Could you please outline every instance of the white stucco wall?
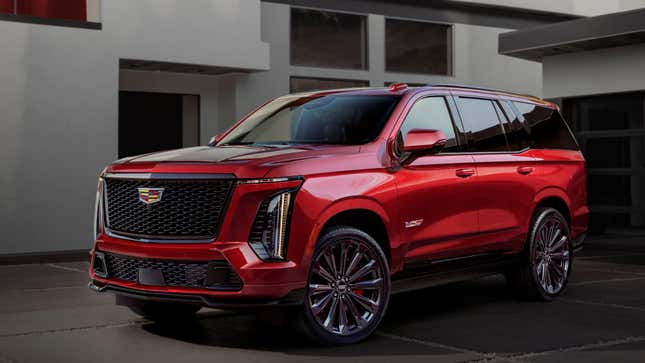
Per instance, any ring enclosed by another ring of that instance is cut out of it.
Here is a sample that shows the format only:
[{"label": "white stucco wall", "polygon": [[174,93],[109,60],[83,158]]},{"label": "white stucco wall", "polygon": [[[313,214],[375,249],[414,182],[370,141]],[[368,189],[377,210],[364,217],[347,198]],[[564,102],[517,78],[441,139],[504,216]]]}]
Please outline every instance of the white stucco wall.
[{"label": "white stucco wall", "polygon": [[[269,47],[260,40],[260,0],[107,0],[101,2],[100,16],[103,26],[102,31],[0,21],[0,185],[0,229],[3,233],[0,254],[82,249],[90,247],[93,200],[97,174],[104,165],[117,158],[117,137],[119,70],[119,58],[125,58],[264,70],[269,68]],[[203,107],[207,112],[213,103],[207,102]],[[169,82],[182,83],[176,79]]]},{"label": "white stucco wall", "polygon": [[645,90],[645,49],[645,45],[628,46],[612,48],[546,57],[543,62],[544,97],[553,98],[610,93]]},{"label": "white stucco wall", "polygon": [[493,5],[497,5],[527,9],[578,15],[583,16],[593,16],[636,9],[645,7],[645,0],[542,0],[538,1],[532,0],[456,0],[459,2],[466,2]]}]

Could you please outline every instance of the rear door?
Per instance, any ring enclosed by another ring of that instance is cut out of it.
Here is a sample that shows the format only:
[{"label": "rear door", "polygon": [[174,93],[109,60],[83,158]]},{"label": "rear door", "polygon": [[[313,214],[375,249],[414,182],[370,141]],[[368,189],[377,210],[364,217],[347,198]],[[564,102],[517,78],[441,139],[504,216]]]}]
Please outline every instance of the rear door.
[{"label": "rear door", "polygon": [[477,207],[472,198],[476,190],[475,182],[476,172],[472,156],[461,152],[462,126],[454,123],[458,120],[457,110],[451,98],[446,95],[431,93],[422,96],[413,101],[400,128],[400,140],[404,140],[408,132],[413,129],[439,129],[446,135],[448,143],[441,153],[419,158],[397,171],[396,176],[402,220],[403,235],[407,245],[406,263],[419,262],[447,258],[467,254],[472,240],[477,238],[478,227],[477,218]]},{"label": "rear door", "polygon": [[481,251],[510,251],[522,246],[528,226],[525,215],[530,212],[536,190],[531,175],[534,170],[534,159],[528,149],[514,143],[512,128],[509,118],[504,111],[501,100],[493,96],[489,98],[457,93],[456,99],[467,136],[467,149],[472,155],[477,166],[478,175],[475,181],[477,192],[472,196],[478,207],[479,235],[476,244]]}]

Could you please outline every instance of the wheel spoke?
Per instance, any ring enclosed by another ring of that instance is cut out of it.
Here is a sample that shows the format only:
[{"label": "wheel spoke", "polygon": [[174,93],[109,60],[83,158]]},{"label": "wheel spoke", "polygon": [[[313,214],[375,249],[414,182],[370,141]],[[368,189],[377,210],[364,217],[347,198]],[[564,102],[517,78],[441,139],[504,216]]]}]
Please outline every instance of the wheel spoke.
[{"label": "wheel spoke", "polygon": [[332,325],[335,319],[336,320],[337,309],[338,303],[338,298],[336,297],[332,297],[331,305],[327,314],[327,316],[323,324],[325,327],[329,329],[331,323]]},{"label": "wheel spoke", "polygon": [[363,253],[359,250],[361,249],[357,247],[356,251],[349,264],[344,272],[345,276],[351,273],[356,267],[358,263],[363,256]]},{"label": "wheel spoke", "polygon": [[549,248],[554,249],[554,244],[558,238],[561,234],[561,230],[559,229],[557,229],[549,241]]},{"label": "wheel spoke", "polygon": [[316,294],[333,291],[332,290],[334,289],[329,285],[325,284],[311,284],[310,283],[309,288],[312,294]]},{"label": "wheel spoke", "polygon": [[347,259],[347,255],[349,247],[349,243],[344,243],[346,244],[341,244],[340,262],[340,266],[339,273],[343,275],[343,276],[347,274],[346,269]]},{"label": "wheel spoke", "polygon": [[350,294],[346,300],[346,304],[356,323],[359,328],[361,328],[366,325],[367,322],[359,312],[354,302],[354,299],[353,299]]},{"label": "wheel spoke", "polygon": [[351,284],[351,288],[356,289],[377,289],[381,287],[382,285],[383,280],[382,278],[378,278],[376,279],[370,280],[354,283]]},{"label": "wheel spoke", "polygon": [[351,291],[350,296],[364,308],[371,313],[375,313],[378,307],[378,303],[364,296],[356,294],[352,292]]},{"label": "wheel spoke", "polygon": [[558,242],[550,249],[553,251],[557,251],[561,249],[565,244],[567,242],[567,238],[566,236],[562,236]]},{"label": "wheel spoke", "polygon": [[355,273],[349,277],[349,282],[353,282],[368,274],[373,268],[376,263],[376,261],[374,260],[370,260],[366,265],[361,268]]},{"label": "wheel spoke", "polygon": [[325,252],[323,256],[331,273],[336,278],[339,274],[337,267],[332,247]]},{"label": "wheel spoke", "polygon": [[567,250],[561,252],[552,254],[551,257],[552,259],[561,260],[568,260],[569,258],[569,251],[565,251]]},{"label": "wheel spoke", "polygon": [[345,298],[340,298],[342,299],[339,299],[338,307],[339,321],[339,332],[344,335],[346,333],[347,327],[347,314],[346,307],[344,302]]},{"label": "wheel spoke", "polygon": [[551,269],[555,274],[554,276],[557,280],[558,285],[560,281],[560,278],[564,277],[564,271],[561,266],[553,261],[551,261],[550,264]]},{"label": "wheel spoke", "polygon": [[326,308],[329,303],[333,298],[333,296],[331,292],[330,292],[322,298],[315,303],[311,305],[311,310],[314,315],[318,315]]},{"label": "wheel spoke", "polygon": [[321,266],[319,261],[313,271],[315,273],[319,276],[323,278],[328,282],[331,283],[335,281],[335,277],[333,276]]}]

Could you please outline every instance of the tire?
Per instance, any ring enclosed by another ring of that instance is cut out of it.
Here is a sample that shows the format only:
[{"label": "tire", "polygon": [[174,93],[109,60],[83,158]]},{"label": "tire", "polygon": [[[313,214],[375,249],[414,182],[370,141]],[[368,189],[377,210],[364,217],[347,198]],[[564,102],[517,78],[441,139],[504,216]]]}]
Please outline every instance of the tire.
[{"label": "tire", "polygon": [[[390,272],[387,258],[379,245],[370,235],[356,228],[340,226],[329,229],[322,234],[314,251],[307,284],[304,310],[301,314],[300,325],[306,336],[316,343],[323,345],[343,345],[357,343],[369,337],[381,322],[388,305],[390,293]],[[331,276],[335,270],[337,276]]]},{"label": "tire", "polygon": [[157,322],[178,322],[192,320],[197,312],[201,309],[201,306],[196,305],[151,301],[147,301],[124,297],[117,296],[117,304],[128,307],[131,311],[140,316],[149,320]]},{"label": "tire", "polygon": [[533,215],[529,237],[525,249],[522,254],[520,266],[507,273],[506,277],[509,284],[520,297],[537,300],[550,301],[565,291],[572,270],[573,256],[572,243],[568,223],[560,212],[553,208],[538,208]]}]

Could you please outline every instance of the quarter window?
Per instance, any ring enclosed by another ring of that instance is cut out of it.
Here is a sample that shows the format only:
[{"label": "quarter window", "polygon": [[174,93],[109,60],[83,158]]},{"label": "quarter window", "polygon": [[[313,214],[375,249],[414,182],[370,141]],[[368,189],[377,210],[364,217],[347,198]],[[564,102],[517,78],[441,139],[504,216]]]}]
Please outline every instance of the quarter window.
[{"label": "quarter window", "polygon": [[442,131],[446,137],[447,143],[443,150],[446,152],[451,152],[458,151],[459,146],[455,136],[455,132],[450,114],[444,97],[427,97],[416,102],[409,111],[401,127],[400,131],[403,141],[411,129],[433,129]]},{"label": "quarter window", "polygon": [[481,152],[508,151],[508,147],[504,130],[497,113],[493,101],[485,99],[469,98],[460,97],[458,100],[460,106],[459,108],[467,136],[468,144],[468,151]]},{"label": "quarter window", "polygon": [[358,69],[367,69],[367,35],[366,16],[296,8],[291,8],[291,64],[301,66]]},{"label": "quarter window", "polygon": [[524,125],[526,129],[530,130],[530,134],[533,145],[532,146],[536,148],[565,149],[578,150],[578,146],[576,141],[568,127],[558,111],[553,109],[523,102],[512,102],[524,119]]},{"label": "quarter window", "polygon": [[507,101],[503,101],[501,104],[504,112],[509,121],[509,127],[507,130],[507,136],[510,148],[519,151],[532,146],[532,142],[529,128],[521,121]]}]

